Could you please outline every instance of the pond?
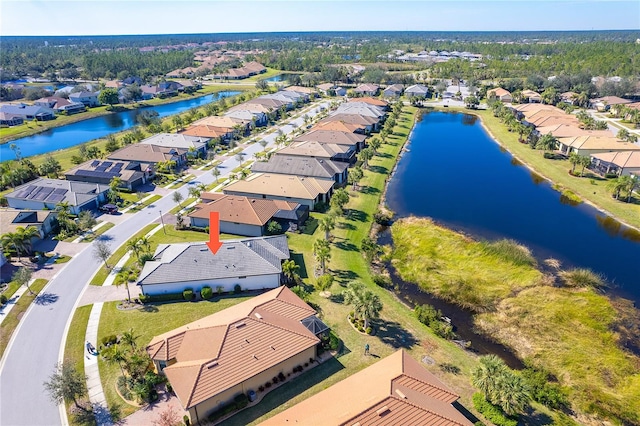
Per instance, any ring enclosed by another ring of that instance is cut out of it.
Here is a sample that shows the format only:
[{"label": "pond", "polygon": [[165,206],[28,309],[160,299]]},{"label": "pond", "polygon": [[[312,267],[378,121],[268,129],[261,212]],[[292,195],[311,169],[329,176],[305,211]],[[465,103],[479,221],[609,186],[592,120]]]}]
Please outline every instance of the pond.
[{"label": "pond", "polygon": [[31,136],[15,140],[0,146],[0,161],[15,159],[15,154],[10,148],[11,143],[20,147],[20,152],[23,157],[41,154],[71,147],[99,138],[105,137],[109,134],[126,130],[136,125],[136,117],[142,110],[153,110],[163,117],[183,112],[193,108],[198,107],[225,97],[237,95],[239,91],[224,91],[213,94],[146,108],[120,112],[93,118],[59,127]]},{"label": "pond", "polygon": [[628,228],[588,205],[571,203],[554,190],[548,182],[522,165],[492,139],[473,114],[430,112],[424,115],[414,128],[407,147],[388,186],[386,203],[400,218],[412,215],[432,218],[437,222],[480,239],[514,239],[529,247],[540,261],[552,257],[561,261],[564,268],[586,267],[604,275],[613,286],[607,292],[633,300],[638,305],[640,301],[640,233]]},{"label": "pond", "polygon": [[288,74],[280,74],[264,79],[265,81],[270,82],[281,82],[288,81],[296,77],[299,77],[303,74],[290,73]]}]

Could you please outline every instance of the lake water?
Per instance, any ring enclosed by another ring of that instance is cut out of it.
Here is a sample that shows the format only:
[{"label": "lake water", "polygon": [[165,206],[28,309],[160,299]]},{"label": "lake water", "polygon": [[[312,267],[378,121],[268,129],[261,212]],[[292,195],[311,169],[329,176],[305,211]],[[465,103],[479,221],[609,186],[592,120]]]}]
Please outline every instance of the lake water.
[{"label": "lake water", "polygon": [[183,112],[195,107],[198,107],[217,100],[223,97],[229,97],[241,93],[237,91],[225,91],[208,95],[156,106],[121,112],[89,119],[52,129],[32,136],[19,139],[0,145],[0,161],[15,159],[15,154],[10,148],[11,143],[19,146],[21,154],[24,157],[50,152],[78,145],[95,139],[104,137],[111,133],[123,131],[136,125],[136,117],[142,110],[153,110],[158,112],[159,116],[163,117]]},{"label": "lake water", "polygon": [[386,203],[400,218],[411,215],[429,217],[450,228],[463,231],[477,238],[492,239],[507,238],[517,240],[532,249],[534,255],[540,260],[552,257],[561,261],[564,268],[573,267],[587,267],[604,275],[614,286],[609,292],[635,301],[640,306],[640,235],[585,204],[571,205],[545,181],[522,165],[490,138],[474,115],[457,113],[428,112],[415,126],[405,153],[398,162],[397,169],[389,184]]},{"label": "lake water", "polygon": [[290,74],[280,74],[264,79],[265,81],[270,82],[280,82],[287,81],[295,76],[299,77],[303,74],[288,73]]}]

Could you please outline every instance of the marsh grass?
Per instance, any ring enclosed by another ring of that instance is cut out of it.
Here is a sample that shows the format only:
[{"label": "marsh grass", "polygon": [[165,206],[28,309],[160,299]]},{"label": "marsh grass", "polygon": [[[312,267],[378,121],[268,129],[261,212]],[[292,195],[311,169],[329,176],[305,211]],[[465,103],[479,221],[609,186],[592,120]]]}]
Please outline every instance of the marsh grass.
[{"label": "marsh grass", "polygon": [[601,290],[607,286],[605,279],[602,275],[595,272],[587,268],[576,268],[559,272],[559,275],[565,285],[570,287],[585,288],[591,288],[597,290]]},{"label": "marsh grass", "polygon": [[507,239],[502,239],[494,242],[482,242],[481,246],[485,253],[496,255],[517,265],[524,265],[535,266],[537,262],[533,256],[529,248],[513,240]]}]

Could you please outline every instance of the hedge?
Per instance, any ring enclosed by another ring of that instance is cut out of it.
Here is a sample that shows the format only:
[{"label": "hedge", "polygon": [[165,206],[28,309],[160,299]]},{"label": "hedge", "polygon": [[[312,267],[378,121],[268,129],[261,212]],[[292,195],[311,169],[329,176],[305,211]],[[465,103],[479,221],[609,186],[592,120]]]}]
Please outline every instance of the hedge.
[{"label": "hedge", "polygon": [[488,402],[481,393],[475,393],[473,396],[473,403],[476,409],[488,420],[497,426],[518,426],[518,422],[517,420],[507,416],[500,408]]},{"label": "hedge", "polygon": [[248,398],[246,394],[243,393],[238,395],[234,399],[234,401],[223,406],[209,415],[207,419],[211,422],[214,422],[219,419],[235,411],[240,410],[244,408],[248,405]]}]

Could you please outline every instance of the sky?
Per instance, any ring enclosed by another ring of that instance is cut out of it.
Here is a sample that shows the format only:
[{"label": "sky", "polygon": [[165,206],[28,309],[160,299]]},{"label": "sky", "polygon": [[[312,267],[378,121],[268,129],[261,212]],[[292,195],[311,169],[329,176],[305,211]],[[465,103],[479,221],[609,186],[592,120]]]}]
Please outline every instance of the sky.
[{"label": "sky", "polygon": [[0,0],[0,35],[101,35],[300,31],[361,31],[373,30],[398,31],[488,31],[640,29],[640,1],[590,0],[506,0],[498,1],[416,0],[412,1],[372,0],[337,1],[331,0],[259,0],[251,1],[185,0],[130,0],[126,1],[92,0]]}]

